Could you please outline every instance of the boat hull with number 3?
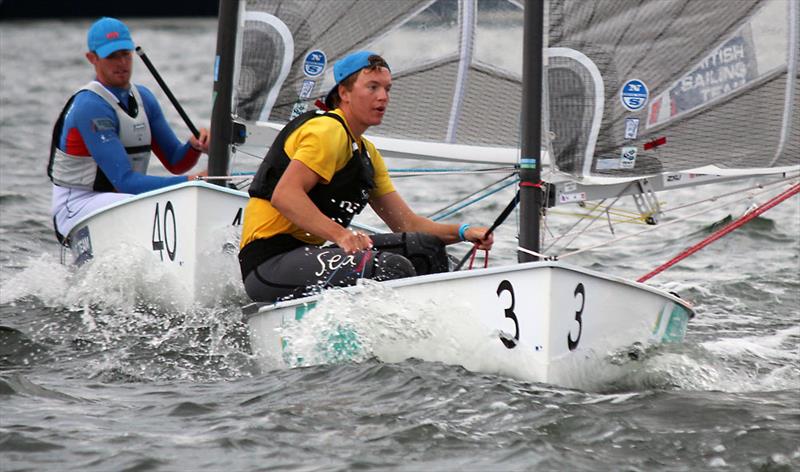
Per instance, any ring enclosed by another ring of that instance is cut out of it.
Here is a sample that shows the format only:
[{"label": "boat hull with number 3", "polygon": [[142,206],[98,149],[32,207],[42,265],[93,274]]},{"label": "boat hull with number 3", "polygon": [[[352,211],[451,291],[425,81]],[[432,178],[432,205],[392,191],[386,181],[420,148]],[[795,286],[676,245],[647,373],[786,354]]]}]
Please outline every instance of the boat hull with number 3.
[{"label": "boat hull with number 3", "polygon": [[[319,295],[268,305],[245,306],[253,349],[271,365],[301,366],[374,357],[389,362],[413,358],[461,365],[470,370],[576,387],[605,384],[632,372],[627,363],[649,345],[682,340],[693,309],[677,296],[641,283],[680,259],[676,257],[635,281],[565,265],[566,259],[715,211],[717,197],[746,197],[728,188],[710,200],[689,187],[760,177],[770,189],[789,188],[750,214],[756,215],[800,191],[796,173],[800,170],[798,95],[800,8],[794,0],[738,0],[734,10],[728,0],[685,1],[589,2],[578,0],[511,0],[455,2],[440,0],[359,0],[340,16],[336,2],[245,1],[220,3],[230,8],[229,19],[220,16],[220,31],[237,32],[236,84],[235,125],[247,149],[271,146],[276,130],[326,98],[334,83],[329,66],[357,49],[375,51],[392,65],[392,102],[379,126],[367,131],[383,157],[507,164],[512,156],[518,192],[492,226],[494,230],[518,204],[517,265],[422,276],[345,288],[325,288]],[[656,254],[699,233],[692,221],[681,236],[649,240]],[[441,209],[440,219],[459,214],[458,224],[488,220],[459,213],[465,207],[456,203]],[[445,185],[437,180],[423,198],[437,201]],[[632,232],[616,231],[622,223],[646,224],[649,228]],[[657,192],[693,202],[662,201]],[[560,205],[574,207],[574,212],[547,211]],[[365,28],[348,27],[356,18],[364,19]],[[694,253],[696,244],[677,257]]]},{"label": "boat hull with number 3", "polygon": [[[511,266],[440,274],[376,283],[390,289],[399,300],[424,300],[427,305],[437,307],[436,317],[450,318],[451,325],[463,325],[466,332],[477,333],[494,352],[492,356],[471,356],[468,352],[488,346],[473,346],[465,339],[459,359],[454,359],[449,350],[413,347],[416,342],[435,347],[453,341],[453,333],[432,331],[418,338],[395,333],[402,346],[398,349],[372,343],[369,321],[352,319],[345,329],[340,319],[320,330],[329,332],[344,328],[350,340],[345,344],[332,342],[330,336],[322,336],[316,342],[320,345],[295,348],[285,334],[298,322],[312,323],[316,313],[325,313],[327,300],[320,295],[271,304],[253,304],[245,308],[253,351],[264,358],[271,365],[293,366],[306,363],[310,353],[334,349],[333,356],[338,362],[353,357],[373,356],[386,361],[402,361],[405,353],[429,361],[459,364],[470,370],[510,375],[528,380],[577,387],[613,380],[614,370],[601,368],[618,356],[625,358],[651,345],[681,341],[694,311],[686,301],[653,287],[558,262],[532,262]],[[403,316],[402,312],[382,313],[379,307],[372,316]],[[357,293],[360,287],[347,287],[338,291]],[[373,352],[362,352],[367,345]]]}]

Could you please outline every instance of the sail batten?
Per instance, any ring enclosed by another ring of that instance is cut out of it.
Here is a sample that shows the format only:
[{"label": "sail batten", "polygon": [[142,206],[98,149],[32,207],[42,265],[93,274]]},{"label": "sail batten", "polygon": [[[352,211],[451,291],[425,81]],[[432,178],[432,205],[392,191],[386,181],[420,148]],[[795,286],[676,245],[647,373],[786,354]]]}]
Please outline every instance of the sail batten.
[{"label": "sail batten", "polygon": [[475,8],[476,0],[470,0],[468,1],[462,1],[459,5],[459,13],[461,24],[459,55],[459,66],[454,89],[454,97],[452,101],[450,117],[448,124],[445,142],[450,143],[455,142],[455,137],[462,109],[461,105],[464,100],[465,89],[467,85],[467,74],[473,55],[473,45],[475,14]]},{"label": "sail batten", "polygon": [[[787,77],[789,78],[785,91],[785,102],[787,105],[784,110],[783,124],[779,144],[775,153],[774,159],[770,162],[770,166],[774,166],[786,149],[787,139],[792,133],[792,117],[796,112],[795,98],[798,93],[796,83],[793,87],[791,83],[791,78],[795,77],[795,83],[800,76],[800,69],[798,69],[798,62],[800,59],[800,7],[797,2],[790,2],[789,7],[789,45],[795,44],[795,47],[789,47],[787,53]],[[797,141],[800,141],[799,133],[796,126],[794,127],[795,137],[795,148],[797,148]],[[796,154],[800,154],[799,150],[795,149]]]}]

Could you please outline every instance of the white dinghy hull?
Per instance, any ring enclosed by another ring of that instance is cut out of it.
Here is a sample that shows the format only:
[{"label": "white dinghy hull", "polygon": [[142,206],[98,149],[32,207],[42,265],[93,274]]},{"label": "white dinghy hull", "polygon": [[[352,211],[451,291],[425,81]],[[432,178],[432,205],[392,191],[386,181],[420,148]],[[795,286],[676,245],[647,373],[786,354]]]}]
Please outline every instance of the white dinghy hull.
[{"label": "white dinghy hull", "polygon": [[[470,338],[486,345],[461,345],[461,352],[454,355],[445,350],[404,349],[415,341],[407,339],[392,347],[381,346],[368,353],[390,363],[410,357],[461,365],[469,370],[510,375],[532,381],[577,387],[613,380],[599,377],[598,363],[608,363],[608,356],[621,353],[626,354],[633,348],[668,342],[678,342],[683,339],[688,320],[695,315],[689,304],[675,296],[648,286],[557,262],[533,262],[512,266],[432,275],[379,283],[395,292],[398,299],[437,306],[436,316],[452,317],[455,324],[467,324],[472,332],[483,332],[481,336]],[[293,365],[295,359],[289,342],[282,337],[282,331],[289,324],[312,319],[320,301],[320,295],[266,305],[254,304],[245,307],[252,350],[272,364]],[[360,342],[356,339],[349,339],[348,350]],[[350,337],[359,332],[357,327],[344,335]],[[438,340],[424,340],[430,345],[436,345]],[[351,287],[340,290],[359,290],[365,287]],[[324,351],[338,346],[319,346]],[[453,341],[441,338],[441,344]]]},{"label": "white dinghy hull", "polygon": [[[199,181],[193,181],[144,193],[108,206],[89,215],[76,224],[68,235],[69,248],[72,253],[74,263],[80,265],[92,258],[127,251],[150,253],[153,264],[159,264],[172,275],[177,287],[182,288],[181,298],[190,303],[201,300],[206,294],[204,284],[208,277],[204,272],[214,267],[202,263],[210,256],[223,253],[225,244],[238,243],[238,235],[243,209],[248,199],[247,193]],[[229,241],[235,232],[237,241]]]}]

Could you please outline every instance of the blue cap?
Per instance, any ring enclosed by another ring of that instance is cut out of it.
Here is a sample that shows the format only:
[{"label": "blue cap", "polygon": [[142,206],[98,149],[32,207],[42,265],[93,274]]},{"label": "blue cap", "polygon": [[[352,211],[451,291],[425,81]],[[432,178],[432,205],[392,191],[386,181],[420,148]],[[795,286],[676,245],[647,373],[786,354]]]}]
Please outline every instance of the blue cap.
[{"label": "blue cap", "polygon": [[87,37],[88,47],[89,51],[92,51],[102,58],[106,58],[111,54],[119,50],[134,50],[135,46],[133,42],[129,31],[125,24],[116,19],[108,17],[103,17],[95,22],[89,29]]},{"label": "blue cap", "polygon": [[328,108],[332,108],[332,98],[338,87],[341,82],[351,75],[370,65],[369,57],[379,55],[372,51],[365,50],[352,53],[337,61],[334,65],[334,79],[335,83],[333,87],[326,97],[325,102]]}]

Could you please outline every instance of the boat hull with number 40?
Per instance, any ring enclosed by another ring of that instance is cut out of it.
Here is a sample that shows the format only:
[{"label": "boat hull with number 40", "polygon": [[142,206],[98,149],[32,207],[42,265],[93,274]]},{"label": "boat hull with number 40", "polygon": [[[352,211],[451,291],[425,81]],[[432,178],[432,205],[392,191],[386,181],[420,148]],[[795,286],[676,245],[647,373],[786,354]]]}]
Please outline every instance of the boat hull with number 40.
[{"label": "boat hull with number 40", "polygon": [[230,244],[237,244],[243,208],[247,202],[247,193],[199,181],[193,181],[144,193],[105,207],[85,217],[75,225],[68,235],[69,247],[76,263],[82,264],[90,259],[107,255],[117,256],[125,252],[146,253],[142,257],[151,259],[171,275],[170,280],[180,293],[175,296],[189,303],[203,300],[206,294],[212,302],[216,292],[206,286],[216,280],[209,272],[219,268],[210,262],[214,256],[231,251]]}]

